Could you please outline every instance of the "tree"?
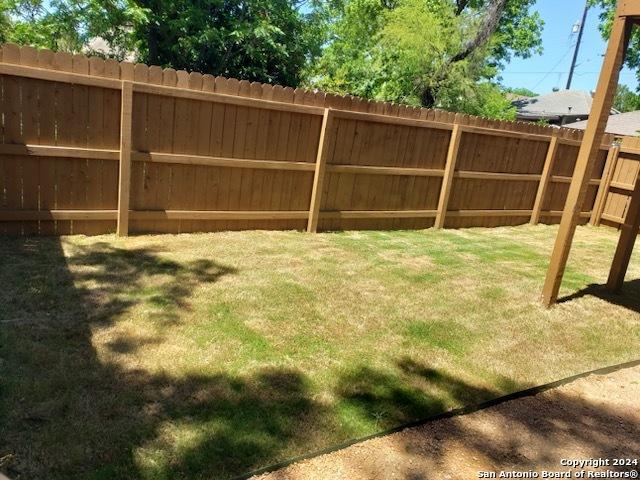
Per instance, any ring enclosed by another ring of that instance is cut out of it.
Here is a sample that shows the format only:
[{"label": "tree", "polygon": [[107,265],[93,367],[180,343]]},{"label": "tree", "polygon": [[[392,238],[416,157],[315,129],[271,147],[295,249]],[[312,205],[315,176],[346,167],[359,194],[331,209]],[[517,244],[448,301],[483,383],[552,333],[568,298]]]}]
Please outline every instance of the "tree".
[{"label": "tree", "polygon": [[75,52],[87,49],[92,38],[100,37],[106,40],[111,47],[110,55],[121,59],[132,52],[137,60],[152,64],[240,78],[254,81],[273,82],[296,86],[300,80],[300,73],[313,47],[313,36],[308,33],[309,28],[306,16],[299,12],[293,0],[53,0],[49,2],[41,0],[0,0],[11,2],[8,6],[12,23],[8,40],[31,45]]},{"label": "tree", "polygon": [[112,48],[112,56],[121,59],[135,48],[133,33],[138,26],[146,21],[146,12],[130,0],[54,0],[50,1],[36,0],[3,0],[9,23],[4,40],[22,44],[26,44],[38,47],[72,52],[89,51],[89,43],[92,38],[100,37],[107,41]]},{"label": "tree", "polygon": [[[599,29],[604,39],[609,40],[617,3],[616,0],[589,0],[590,6],[597,6],[602,8],[599,18],[600,18]],[[625,63],[630,69],[635,70],[638,78],[640,81],[640,32],[636,25],[633,30],[628,49],[625,58]]]},{"label": "tree", "polygon": [[308,39],[305,35],[305,20],[290,0],[252,0],[236,1],[214,0],[197,1],[189,0],[139,0],[141,6],[147,9],[149,21],[135,32],[141,58],[150,63],[171,65],[175,68],[187,68],[250,80],[298,85],[300,79],[300,72],[304,65],[309,48]]},{"label": "tree", "polygon": [[537,13],[529,13],[529,7],[535,0],[368,0],[336,0],[328,6],[328,23],[326,43],[321,56],[311,67],[308,76],[310,84],[336,93],[348,93],[383,100],[390,100],[417,105],[446,107],[457,106],[468,108],[477,103],[467,100],[489,94],[495,99],[500,90],[489,82],[513,55],[526,57],[540,51],[542,21]]},{"label": "tree", "polygon": [[529,89],[522,87],[506,87],[508,88],[504,88],[504,92],[522,96],[531,97],[535,97],[539,95],[540,94],[536,93]]},{"label": "tree", "polygon": [[613,108],[621,112],[628,112],[633,111],[640,110],[640,95],[637,94],[631,91],[626,85],[620,84],[618,86],[614,100]]},{"label": "tree", "polygon": [[0,0],[0,42],[7,42],[7,39],[10,33],[11,24],[11,20],[9,15],[8,6],[5,0]]}]

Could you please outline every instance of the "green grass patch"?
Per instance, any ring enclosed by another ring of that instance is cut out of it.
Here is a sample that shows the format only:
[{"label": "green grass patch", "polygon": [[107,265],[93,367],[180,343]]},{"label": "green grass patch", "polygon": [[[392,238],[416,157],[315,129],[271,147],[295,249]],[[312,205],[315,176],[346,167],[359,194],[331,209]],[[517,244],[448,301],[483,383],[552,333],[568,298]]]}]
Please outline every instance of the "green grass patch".
[{"label": "green grass patch", "polygon": [[615,230],[579,227],[561,294],[567,300],[550,311],[541,307],[539,297],[557,227],[525,226],[508,228],[382,232],[348,232],[312,235],[296,232],[259,232],[121,237],[0,238],[0,469],[12,478],[84,479],[227,479],[292,456],[323,448],[429,415],[591,369],[635,359],[640,341],[640,281],[640,258],[633,257],[624,296],[608,296],[601,287],[618,238]]},{"label": "green grass patch", "polygon": [[465,327],[451,322],[433,321],[413,321],[407,325],[405,334],[408,340],[423,345],[436,347],[444,350],[454,355],[462,355],[467,349],[467,345],[472,339],[469,330]]}]

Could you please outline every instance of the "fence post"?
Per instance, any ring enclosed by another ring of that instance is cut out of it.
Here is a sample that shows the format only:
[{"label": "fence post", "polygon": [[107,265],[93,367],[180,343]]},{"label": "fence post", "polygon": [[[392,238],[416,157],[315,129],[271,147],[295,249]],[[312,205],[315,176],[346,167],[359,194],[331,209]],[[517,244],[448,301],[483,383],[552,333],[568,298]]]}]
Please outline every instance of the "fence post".
[{"label": "fence post", "polygon": [[440,194],[434,227],[438,229],[443,228],[446,216],[450,196],[451,192],[461,138],[462,132],[458,123],[454,123],[450,139],[442,184]]},{"label": "fence post", "polygon": [[118,205],[117,224],[117,236],[127,236],[129,227],[129,212],[130,190],[131,168],[131,148],[132,126],[132,113],[133,85],[131,81],[123,81],[121,93],[121,125],[120,140],[119,173]]},{"label": "fence post", "polygon": [[314,234],[317,230],[321,200],[324,179],[327,161],[332,147],[333,140],[331,136],[334,120],[334,112],[330,109],[325,107],[319,141],[314,177],[308,220],[307,231]]},{"label": "fence post", "polygon": [[549,145],[536,197],[530,221],[530,225],[538,225],[542,211],[543,203],[547,193],[550,181],[557,150],[558,142],[557,132],[553,132]]},{"label": "fence post", "polygon": [[599,226],[600,224],[602,215],[607,202],[606,202],[609,191],[616,167],[620,151],[620,146],[616,144],[609,149],[602,178],[594,204],[590,220],[590,224],[594,226]]}]

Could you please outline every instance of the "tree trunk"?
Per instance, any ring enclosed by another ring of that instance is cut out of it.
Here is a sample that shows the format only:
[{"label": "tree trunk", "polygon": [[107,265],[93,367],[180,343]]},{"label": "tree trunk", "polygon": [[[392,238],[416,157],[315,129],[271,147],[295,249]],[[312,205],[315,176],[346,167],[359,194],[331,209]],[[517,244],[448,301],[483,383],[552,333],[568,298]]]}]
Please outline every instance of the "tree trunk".
[{"label": "tree trunk", "polygon": [[[507,0],[490,0],[485,13],[481,24],[475,36],[464,45],[462,49],[447,62],[441,72],[446,72],[451,64],[459,62],[470,56],[473,52],[487,43],[491,36],[496,30],[507,2]],[[424,107],[431,108],[436,104],[439,89],[430,85],[421,92],[421,102]],[[468,0],[457,0],[456,4],[458,16],[468,5]],[[435,82],[436,85],[441,82]]]},{"label": "tree trunk", "polygon": [[454,63],[463,60],[473,53],[477,49],[485,45],[497,28],[506,4],[507,0],[491,0],[488,6],[481,25],[475,37],[466,43],[462,50],[451,59],[449,63]]},{"label": "tree trunk", "polygon": [[432,87],[428,87],[423,90],[421,94],[421,103],[423,107],[428,108],[432,108],[435,106],[436,98],[436,91]]},{"label": "tree trunk", "polygon": [[158,27],[151,23],[148,27],[148,46],[149,56],[148,63],[151,65],[159,65],[162,63],[159,58],[159,34]]}]

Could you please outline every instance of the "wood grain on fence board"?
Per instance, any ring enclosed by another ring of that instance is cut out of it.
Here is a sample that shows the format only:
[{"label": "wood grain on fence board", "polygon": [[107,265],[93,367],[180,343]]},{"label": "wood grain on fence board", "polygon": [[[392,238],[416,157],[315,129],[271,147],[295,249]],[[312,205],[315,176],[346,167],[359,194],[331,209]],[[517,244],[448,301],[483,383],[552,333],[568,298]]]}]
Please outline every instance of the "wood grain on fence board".
[{"label": "wood grain on fence board", "polygon": [[[543,222],[556,222],[562,209],[582,133],[563,129],[558,136],[555,163],[545,174],[544,167],[553,129],[529,124],[493,121],[468,116],[236,80],[156,67],[4,45],[0,65],[4,135],[0,150],[2,198],[0,230],[9,234],[102,233],[115,230],[117,209],[122,79],[133,83],[131,134],[130,231],[135,232],[179,232],[253,228],[304,229],[317,202],[317,230],[361,228],[386,229],[430,227],[436,223],[450,139],[456,118],[460,132],[456,166],[450,173],[448,208],[440,212],[448,227],[507,225],[526,222],[535,210]],[[597,200],[604,207],[602,219],[624,218],[629,191],[638,175],[639,144],[628,141],[611,178],[611,188]],[[312,197],[324,108],[334,109],[333,146],[327,156],[323,182]],[[602,149],[584,207],[583,219],[591,211],[603,176],[608,151]],[[540,180],[548,174],[547,194],[536,204]]]},{"label": "wood grain on fence board", "polygon": [[127,236],[129,232],[129,210],[131,187],[131,162],[132,128],[133,90],[131,81],[123,81],[121,96],[121,117],[120,124],[121,128],[120,141],[119,176],[118,189],[118,203],[117,234],[120,236]]},{"label": "wood grain on fence board", "polygon": [[614,145],[609,151],[602,176],[595,202],[593,208],[592,215],[590,219],[590,223],[595,226],[599,226],[606,203],[607,192],[610,190],[612,184],[616,166],[618,160],[620,149],[619,145]]},{"label": "wood grain on fence board", "polygon": [[531,224],[535,225],[539,223],[542,210],[542,206],[547,194],[557,150],[558,144],[558,139],[557,135],[554,135],[551,140],[548,147],[539,185],[536,195],[533,211],[530,222]]},{"label": "wood grain on fence board", "polygon": [[640,174],[640,139],[633,137],[625,137],[622,141],[615,166],[611,178],[610,185],[606,192],[603,201],[601,220],[603,224],[619,227],[623,224],[626,218],[630,202],[632,192]]}]

